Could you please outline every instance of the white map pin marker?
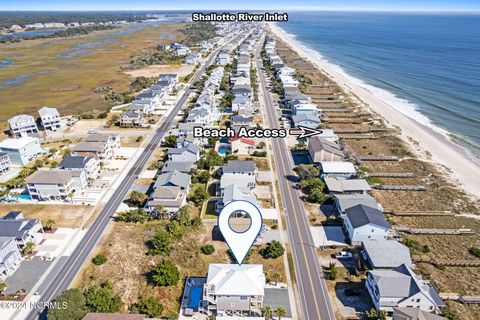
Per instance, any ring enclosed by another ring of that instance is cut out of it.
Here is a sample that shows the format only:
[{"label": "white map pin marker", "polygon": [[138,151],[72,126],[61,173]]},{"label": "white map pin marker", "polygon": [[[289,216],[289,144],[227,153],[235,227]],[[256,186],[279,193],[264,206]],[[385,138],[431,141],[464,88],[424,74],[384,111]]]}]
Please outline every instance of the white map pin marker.
[{"label": "white map pin marker", "polygon": [[[241,265],[259,233],[262,227],[263,221],[260,210],[255,205],[250,202],[242,200],[232,201],[225,206],[218,217],[218,226],[230,249],[239,265]],[[242,232],[238,232],[232,229],[229,222],[230,215],[236,212],[241,212],[248,213],[250,220],[250,225],[246,231]]]}]

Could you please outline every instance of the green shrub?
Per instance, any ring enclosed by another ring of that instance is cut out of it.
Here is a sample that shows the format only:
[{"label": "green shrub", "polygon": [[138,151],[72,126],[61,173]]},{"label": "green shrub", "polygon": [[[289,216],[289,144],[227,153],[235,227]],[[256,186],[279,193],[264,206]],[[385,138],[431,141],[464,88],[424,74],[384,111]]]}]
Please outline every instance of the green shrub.
[{"label": "green shrub", "polygon": [[213,245],[209,244],[207,244],[201,247],[201,252],[206,255],[210,255],[214,253],[215,249]]},{"label": "green shrub", "polygon": [[107,262],[107,258],[106,256],[102,254],[98,254],[92,259],[92,263],[95,265],[101,265]]}]

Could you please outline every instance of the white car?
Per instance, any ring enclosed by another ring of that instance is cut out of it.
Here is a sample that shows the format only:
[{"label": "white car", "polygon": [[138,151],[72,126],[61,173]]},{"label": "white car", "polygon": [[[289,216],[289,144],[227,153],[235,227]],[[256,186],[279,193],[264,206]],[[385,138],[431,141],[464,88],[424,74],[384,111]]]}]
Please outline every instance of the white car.
[{"label": "white car", "polygon": [[335,253],[335,258],[338,259],[349,259],[353,257],[352,253],[345,251],[341,251],[337,253]]}]

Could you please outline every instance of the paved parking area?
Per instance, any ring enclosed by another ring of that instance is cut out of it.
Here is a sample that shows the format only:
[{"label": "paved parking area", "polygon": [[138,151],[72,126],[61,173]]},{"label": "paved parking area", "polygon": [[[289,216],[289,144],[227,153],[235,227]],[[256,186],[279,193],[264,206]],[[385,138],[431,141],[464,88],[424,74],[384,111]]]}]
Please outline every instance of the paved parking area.
[{"label": "paved parking area", "polygon": [[49,261],[41,260],[40,257],[34,257],[30,260],[23,261],[20,266],[12,276],[8,277],[4,282],[8,285],[5,291],[5,295],[14,294],[20,290],[23,289],[27,290],[27,293],[34,287],[38,280],[43,274],[47,269],[53,261]]},{"label": "paved parking area", "polygon": [[[288,289],[286,288],[265,288],[264,306],[270,306],[274,311],[278,307],[282,307],[286,309],[287,313],[287,318],[291,318],[292,314],[289,300]],[[284,319],[286,318],[281,318]]]}]

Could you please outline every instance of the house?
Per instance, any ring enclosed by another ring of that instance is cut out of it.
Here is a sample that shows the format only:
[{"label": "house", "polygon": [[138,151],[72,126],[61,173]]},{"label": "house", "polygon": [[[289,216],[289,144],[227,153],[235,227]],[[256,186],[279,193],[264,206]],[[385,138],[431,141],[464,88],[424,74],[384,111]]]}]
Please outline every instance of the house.
[{"label": "house", "polygon": [[253,117],[248,117],[240,115],[234,115],[236,116],[232,116],[230,120],[230,126],[233,127],[249,127],[253,126]]},{"label": "house", "polygon": [[190,144],[194,144],[199,147],[201,147],[205,142],[206,138],[195,138],[192,133],[190,133],[185,136],[178,137],[176,141],[176,147],[178,148],[182,148],[186,147]]},{"label": "house", "polygon": [[121,127],[143,127],[145,124],[145,118],[143,112],[139,112],[132,108],[130,108],[124,111],[123,111],[120,117],[119,123]]},{"label": "house", "polygon": [[185,147],[179,148],[173,148],[169,149],[167,154],[168,156],[168,160],[174,162],[180,161],[185,162],[185,161],[190,162],[195,162],[199,160],[200,158],[200,154],[198,146],[194,144],[189,144]]},{"label": "house", "polygon": [[0,175],[5,173],[9,171],[11,166],[11,164],[10,159],[8,154],[4,152],[0,152]]},{"label": "house", "polygon": [[296,115],[292,115],[292,122],[294,127],[302,126],[310,128],[314,128],[314,129],[319,127],[321,123],[321,121],[317,115],[313,114],[300,114]]},{"label": "house", "polygon": [[31,136],[35,137],[38,136],[38,128],[35,120],[33,116],[29,115],[25,115],[17,115],[9,119],[8,122],[11,136],[15,138],[23,137],[27,136]]},{"label": "house", "polygon": [[0,152],[8,154],[9,159],[13,165],[22,166],[26,165],[37,157],[45,152],[40,145],[39,139],[35,137],[24,136],[16,139],[6,139],[0,142]]},{"label": "house", "polygon": [[222,197],[216,204],[216,209],[219,213],[229,202],[234,201],[242,200],[250,202],[254,204],[258,207],[260,207],[257,201],[252,189],[248,187],[242,186],[236,183],[233,183],[226,186],[223,191]]},{"label": "house", "polygon": [[288,87],[292,88],[296,88],[299,86],[299,82],[292,77],[293,76],[281,75],[279,78],[279,79],[282,84],[284,88],[288,88]]},{"label": "house", "polygon": [[277,70],[276,74],[279,79],[282,76],[293,76],[295,74],[295,70],[296,69],[285,66]]},{"label": "house", "polygon": [[445,305],[435,288],[427,281],[418,276],[405,264],[393,269],[382,269],[372,270],[367,273],[366,287],[376,309],[385,311],[392,314],[394,307],[410,308],[417,309],[428,312],[438,312],[445,307]]},{"label": "house", "polygon": [[166,161],[164,165],[161,170],[161,173],[167,173],[176,170],[182,173],[184,173],[189,174],[193,168],[194,167],[194,163],[190,161],[178,161],[172,162],[174,161]]},{"label": "house", "polygon": [[12,211],[0,218],[0,237],[10,237],[14,238],[18,246],[21,247],[30,242],[37,244],[40,241],[39,232],[43,232],[43,228],[40,220],[34,219],[28,219],[24,218],[21,211]]},{"label": "house", "polygon": [[177,170],[174,170],[169,172],[163,173],[158,176],[153,187],[155,189],[159,187],[166,186],[177,186],[184,190],[188,191],[190,186],[190,182],[191,178],[189,174],[183,173]]},{"label": "house", "polygon": [[204,123],[200,123],[193,122],[189,123],[179,123],[178,126],[178,137],[186,136],[189,134],[193,134],[194,127],[205,127],[205,125]]},{"label": "house", "polygon": [[383,213],[376,208],[363,205],[360,204],[350,208],[345,211],[344,222],[343,227],[350,242],[355,245],[359,244],[363,241],[368,241],[373,240],[382,241],[386,240],[391,230],[391,225],[386,221]]},{"label": "house", "polygon": [[252,88],[248,85],[236,85],[231,89],[231,93],[235,96],[242,96],[247,97],[251,99],[252,97],[253,92]]},{"label": "house", "polygon": [[263,300],[265,293],[264,289],[266,284],[266,280],[262,265],[246,264],[242,265],[230,264],[210,264],[208,272],[207,280],[203,288],[203,300],[207,302],[207,314],[214,314],[219,317],[262,316]]},{"label": "house", "polygon": [[230,138],[231,149],[234,154],[240,155],[244,155],[253,153],[254,150],[255,152],[255,140],[248,138],[232,137],[234,138]]},{"label": "house", "polygon": [[231,62],[230,55],[230,50],[226,49],[221,49],[218,54],[217,57],[217,64],[222,65],[226,65],[230,63]]},{"label": "house", "polygon": [[50,131],[54,132],[60,130],[61,130],[61,120],[60,115],[57,109],[55,108],[43,107],[38,111],[39,113],[40,119],[43,127],[45,131]]},{"label": "house", "polygon": [[313,163],[318,163],[332,161],[338,161],[342,160],[345,156],[341,146],[337,143],[328,141],[319,137],[313,136],[308,139],[308,149],[310,157]]},{"label": "house", "polygon": [[196,52],[191,52],[185,57],[184,62],[185,64],[194,65],[199,63],[201,59],[201,54]]},{"label": "house", "polygon": [[62,160],[57,167],[58,169],[76,171],[84,171],[88,180],[93,179],[93,180],[97,179],[100,175],[101,168],[100,167],[100,162],[95,158],[91,156],[64,156]]},{"label": "house", "polygon": [[252,114],[253,112],[253,104],[251,99],[247,97],[241,96],[235,96],[235,97],[232,102],[232,112],[238,112],[243,109],[246,109],[251,110]]},{"label": "house", "polygon": [[447,318],[431,313],[422,310],[418,308],[398,307],[394,307],[393,309],[393,313],[392,320],[447,320]]},{"label": "house", "polygon": [[294,116],[295,115],[308,114],[317,116],[318,115],[318,111],[317,106],[316,104],[309,103],[307,104],[298,104],[294,105],[292,111]]},{"label": "house", "polygon": [[0,279],[4,280],[7,277],[13,274],[17,270],[20,265],[21,261],[21,254],[18,246],[16,241],[14,237],[0,236]]},{"label": "house", "polygon": [[376,201],[373,197],[368,194],[335,194],[334,197],[334,204],[339,214],[343,216],[345,214],[346,210],[350,208],[360,204],[374,208],[382,209],[381,207]]},{"label": "house", "polygon": [[319,134],[306,139],[309,141],[311,140],[309,139],[320,139],[325,140],[332,143],[337,143],[339,139],[332,129],[322,129],[320,134]]},{"label": "house", "polygon": [[322,175],[321,173],[322,178],[330,176],[349,178],[356,176],[356,171],[354,166],[351,162],[337,161],[321,161],[320,164]]},{"label": "house", "polygon": [[310,99],[312,98],[300,92],[297,87],[297,90],[287,91],[284,94],[284,99],[288,108],[293,108],[293,105],[304,104],[310,104],[312,100]]},{"label": "house", "polygon": [[362,194],[372,189],[368,183],[365,179],[345,179],[337,177],[325,177],[324,181],[330,194],[356,194],[354,193]]},{"label": "house", "polygon": [[221,177],[220,184],[220,194],[223,198],[225,188],[231,184],[235,184],[239,187],[247,187],[251,190],[255,189],[256,184],[256,180],[257,172],[254,161],[229,160],[227,165],[222,168],[223,173]]},{"label": "house", "polygon": [[32,174],[26,181],[27,189],[32,199],[37,200],[62,200],[64,201],[70,198],[72,194],[80,191],[88,185],[87,177],[84,171],[56,170],[41,170]]},{"label": "house", "polygon": [[172,45],[171,43],[171,49],[173,49],[175,55],[178,56],[183,56],[187,55],[190,51],[190,50],[186,45],[177,43],[173,43]]},{"label": "house", "polygon": [[72,155],[77,156],[93,156],[99,160],[107,160],[113,157],[118,149],[120,148],[120,137],[116,134],[101,134],[96,133],[92,134],[89,134],[83,141],[76,145],[72,149]]},{"label": "house", "polygon": [[186,200],[187,196],[186,190],[182,190],[182,188],[178,186],[157,186],[154,190],[150,195],[145,207],[149,211],[153,211],[157,209],[155,208],[161,207],[169,213],[176,213],[180,208],[186,204]]},{"label": "house", "polygon": [[363,241],[361,254],[369,270],[370,269],[392,269],[398,267],[403,264],[411,268],[412,266],[412,262],[409,248],[397,241],[393,240],[372,241]]}]

